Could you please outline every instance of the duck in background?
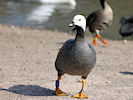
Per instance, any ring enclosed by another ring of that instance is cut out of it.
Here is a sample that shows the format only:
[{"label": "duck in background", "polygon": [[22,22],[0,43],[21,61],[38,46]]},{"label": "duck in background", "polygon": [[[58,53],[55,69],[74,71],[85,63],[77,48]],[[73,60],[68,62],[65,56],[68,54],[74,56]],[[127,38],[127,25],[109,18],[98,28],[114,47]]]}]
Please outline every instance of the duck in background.
[{"label": "duck in background", "polygon": [[36,0],[39,1],[42,3],[50,3],[55,4],[58,3],[56,4],[62,3],[66,3],[70,4],[74,6],[76,5],[76,1],[74,0]]},{"label": "duck in background", "polygon": [[73,6],[65,4],[59,5],[61,4],[41,4],[39,5],[33,9],[32,9],[30,13],[27,14],[27,19],[26,17],[27,21],[34,22],[38,24],[42,24],[43,22],[47,22],[54,12],[57,10],[61,13],[65,13],[64,12],[68,13],[72,11],[74,9],[75,9]]},{"label": "duck in background", "polygon": [[96,42],[98,37],[104,44],[109,45],[108,41],[107,43],[101,36],[100,33],[103,29],[104,30],[109,27],[112,23],[113,17],[113,13],[112,9],[106,1],[107,0],[100,0],[100,5],[101,3],[102,8],[101,10],[97,10],[97,11],[91,13],[87,18],[86,25],[89,29],[89,30],[91,33],[95,33],[95,37],[92,43],[92,44],[97,45],[98,43]]},{"label": "duck in background", "polygon": [[32,22],[36,22],[37,24],[41,24],[43,22],[47,22],[50,16],[52,16],[53,12],[54,13],[56,6],[56,5],[51,4],[53,5],[45,4],[46,5],[42,4],[44,5],[39,5],[39,6],[33,9],[32,10],[27,16],[27,20]]},{"label": "duck in background", "polygon": [[120,19],[120,23],[122,24],[119,31],[120,34],[123,38],[123,42],[126,43],[125,37],[131,36],[133,33],[133,17],[123,17],[121,18]]},{"label": "duck in background", "polygon": [[55,62],[55,67],[58,73],[58,77],[56,81],[56,90],[55,94],[58,96],[63,96],[67,95],[67,94],[60,90],[59,85],[62,75],[67,74],[72,75],[76,75],[81,76],[83,80],[82,81],[82,86],[81,91],[76,95],[72,97],[77,98],[88,98],[87,96],[83,94],[83,90],[85,83],[86,78],[93,68],[96,62],[96,53],[94,49],[91,44],[90,44],[85,40],[85,36],[84,34],[86,26],[86,20],[84,16],[82,15],[77,15],[75,16],[74,17],[72,23],[68,26],[73,27],[71,26],[76,27],[73,29],[77,31],[77,33],[75,39],[70,39],[65,42],[61,49],[60,49]]},{"label": "duck in background", "polygon": [[32,2],[44,3],[47,4],[45,3],[54,4],[59,4],[66,3],[72,5],[72,6],[76,6],[76,0],[10,0],[13,1],[19,1]]}]

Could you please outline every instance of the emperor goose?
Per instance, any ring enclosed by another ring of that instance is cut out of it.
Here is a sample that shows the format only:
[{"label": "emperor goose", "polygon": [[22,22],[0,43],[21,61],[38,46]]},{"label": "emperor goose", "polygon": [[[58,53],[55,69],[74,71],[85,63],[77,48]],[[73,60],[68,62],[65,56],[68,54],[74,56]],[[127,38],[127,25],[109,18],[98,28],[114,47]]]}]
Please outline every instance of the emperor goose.
[{"label": "emperor goose", "polygon": [[60,49],[55,62],[55,67],[58,73],[58,77],[56,81],[56,90],[55,94],[58,96],[67,95],[67,94],[60,90],[59,87],[59,83],[62,75],[66,74],[64,73],[71,75],[75,75],[82,76],[82,87],[81,91],[76,95],[72,97],[79,98],[88,98],[87,96],[83,94],[83,90],[86,78],[93,68],[96,62],[96,54],[94,49],[91,44],[90,44],[85,40],[84,31],[85,33],[86,24],[86,20],[84,16],[82,15],[75,15],[71,24],[69,24],[70,27],[75,26],[75,28],[74,28],[77,32],[75,39],[70,39],[65,42],[61,49]]}]

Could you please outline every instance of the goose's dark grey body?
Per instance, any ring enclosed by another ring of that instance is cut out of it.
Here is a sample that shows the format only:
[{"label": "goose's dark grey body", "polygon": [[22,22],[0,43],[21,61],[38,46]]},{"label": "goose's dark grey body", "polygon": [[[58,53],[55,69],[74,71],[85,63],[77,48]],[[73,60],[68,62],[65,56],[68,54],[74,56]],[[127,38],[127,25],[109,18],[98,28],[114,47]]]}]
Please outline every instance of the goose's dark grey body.
[{"label": "goose's dark grey body", "polygon": [[96,62],[96,54],[94,49],[91,44],[88,44],[85,39],[84,37],[84,33],[79,33],[82,32],[82,29],[78,29],[77,32],[78,32],[78,30],[80,31],[77,35],[75,39],[71,39],[65,42],[63,46],[60,50],[57,57],[55,64],[55,66],[57,70],[59,75],[62,75],[66,73],[72,75],[81,75],[79,76],[87,77],[90,72],[94,66]]}]

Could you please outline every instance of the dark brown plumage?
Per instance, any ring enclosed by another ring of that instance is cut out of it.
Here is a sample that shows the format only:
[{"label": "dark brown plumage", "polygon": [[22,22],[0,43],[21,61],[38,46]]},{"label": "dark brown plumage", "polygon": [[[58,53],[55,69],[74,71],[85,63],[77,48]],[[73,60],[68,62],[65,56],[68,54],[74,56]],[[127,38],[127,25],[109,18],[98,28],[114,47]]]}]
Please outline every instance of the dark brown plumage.
[{"label": "dark brown plumage", "polygon": [[86,22],[86,26],[89,27],[89,31],[92,33],[95,33],[96,35],[95,40],[94,38],[93,44],[98,44],[96,43],[97,37],[104,43],[107,44],[110,44],[108,43],[103,39],[102,38],[99,34],[100,31],[104,30],[111,25],[113,18],[113,13],[112,9],[109,5],[105,0],[100,0],[100,1],[102,8],[101,10],[97,10],[97,11],[91,13],[88,17]]}]

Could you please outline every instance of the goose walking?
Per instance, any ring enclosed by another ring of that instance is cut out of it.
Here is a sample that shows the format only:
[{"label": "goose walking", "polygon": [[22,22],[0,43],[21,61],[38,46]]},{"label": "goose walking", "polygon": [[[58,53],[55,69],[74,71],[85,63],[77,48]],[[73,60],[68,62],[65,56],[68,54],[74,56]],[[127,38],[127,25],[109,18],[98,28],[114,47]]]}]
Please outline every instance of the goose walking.
[{"label": "goose walking", "polygon": [[92,33],[95,33],[96,36],[95,37],[92,43],[92,44],[97,45],[98,43],[96,41],[98,37],[104,44],[109,45],[109,43],[104,40],[100,35],[99,33],[103,30],[110,26],[112,23],[113,17],[113,13],[112,9],[106,1],[107,0],[100,0],[100,1],[102,8],[103,9],[94,12],[89,15],[86,22],[86,26],[89,27],[89,31]]},{"label": "goose walking", "polygon": [[70,39],[65,42],[61,49],[60,49],[55,62],[55,67],[58,73],[58,77],[56,81],[56,85],[55,94],[58,96],[63,96],[67,95],[66,93],[60,90],[59,85],[61,77],[61,76],[65,74],[82,76],[82,87],[81,91],[76,95],[72,97],[79,98],[88,98],[87,96],[83,94],[83,90],[86,78],[93,68],[96,62],[96,54],[94,49],[91,44],[87,43],[86,39],[85,41],[84,31],[85,33],[86,24],[86,20],[84,16],[82,15],[75,15],[72,22],[69,26],[71,27],[74,26],[76,27],[74,28],[77,32],[75,39]]},{"label": "goose walking", "polygon": [[123,37],[123,41],[126,42],[125,37],[130,36],[133,34],[133,17],[122,17],[120,20],[121,25],[122,24],[119,31],[120,35]]}]

